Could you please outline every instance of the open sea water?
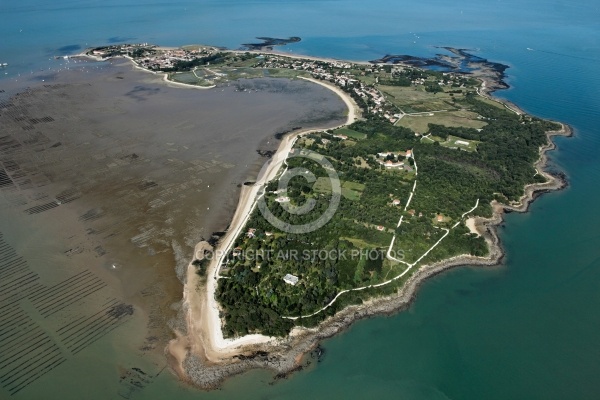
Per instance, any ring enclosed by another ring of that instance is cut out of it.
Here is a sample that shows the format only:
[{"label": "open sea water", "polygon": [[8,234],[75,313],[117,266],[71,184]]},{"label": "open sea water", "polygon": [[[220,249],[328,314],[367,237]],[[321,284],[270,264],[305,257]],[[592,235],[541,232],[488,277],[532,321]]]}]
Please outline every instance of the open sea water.
[{"label": "open sea water", "polygon": [[[165,372],[130,398],[259,398],[266,399],[295,398],[504,399],[600,399],[600,212],[600,73],[600,4],[596,1],[526,1],[468,0],[452,2],[429,0],[417,2],[384,0],[369,1],[271,0],[179,1],[171,2],[102,0],[56,1],[27,0],[18,2],[0,1],[0,62],[10,64],[0,69],[2,79],[17,80],[26,86],[28,78],[42,70],[68,68],[70,64],[53,56],[77,53],[88,46],[125,42],[148,42],[169,46],[203,43],[237,48],[259,36],[283,37],[300,36],[304,40],[283,49],[292,53],[366,61],[391,53],[425,56],[437,53],[436,45],[471,48],[477,55],[510,65],[507,74],[511,89],[497,93],[532,114],[569,123],[575,130],[574,138],[556,138],[559,150],[551,153],[550,168],[566,173],[570,184],[566,190],[541,196],[526,214],[509,214],[499,233],[507,254],[502,266],[491,268],[456,268],[424,283],[412,308],[393,317],[380,317],[358,322],[346,332],[325,342],[325,358],[309,368],[271,386],[271,374],[259,370],[228,380],[223,390],[206,393],[184,386]],[[14,398],[76,399],[81,398],[118,398],[114,372],[97,368],[93,376],[78,376],[78,368],[66,367],[52,372]],[[93,363],[119,349],[96,352],[81,362]],[[57,378],[62,374],[71,374],[72,379]],[[97,350],[108,346],[100,340]]]}]

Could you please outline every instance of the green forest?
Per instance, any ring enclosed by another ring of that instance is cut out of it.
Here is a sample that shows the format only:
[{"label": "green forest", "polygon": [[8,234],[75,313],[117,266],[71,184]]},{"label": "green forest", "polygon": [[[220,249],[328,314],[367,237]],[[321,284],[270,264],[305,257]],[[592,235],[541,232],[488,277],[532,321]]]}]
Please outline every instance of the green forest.
[{"label": "green forest", "polygon": [[[394,292],[419,266],[462,254],[485,256],[489,252],[484,239],[470,232],[461,216],[478,202],[479,206],[470,215],[491,216],[490,202],[494,199],[504,202],[516,201],[523,193],[525,185],[544,180],[534,169],[540,147],[547,143],[546,131],[558,129],[557,124],[528,116],[516,114],[480,100],[478,96],[470,93],[457,101],[458,106],[476,113],[488,123],[482,130],[430,124],[429,133],[443,139],[450,136],[478,142],[477,150],[470,152],[442,146],[436,141],[426,142],[409,129],[393,125],[381,117],[371,114],[346,128],[358,133],[346,139],[336,138],[333,131],[307,135],[298,141],[294,150],[296,155],[309,150],[326,158],[338,174],[342,190],[339,206],[330,221],[318,230],[306,233],[287,233],[274,228],[256,209],[233,246],[221,273],[225,277],[218,281],[217,297],[223,308],[226,335],[232,336],[258,332],[276,336],[286,335],[295,324],[314,325],[349,304],[359,303],[370,297]],[[279,191],[279,181],[272,181],[265,189],[265,202],[271,212],[282,221],[294,225],[310,223],[323,215],[334,195],[328,183],[328,172],[312,157],[293,157],[288,159],[288,169],[304,168],[318,179],[311,183],[301,175],[291,178],[285,192]],[[387,258],[386,253],[395,234],[394,252],[409,264],[417,260],[447,232],[447,236],[406,276],[381,288],[345,293],[332,306],[312,317],[293,320],[282,318],[312,314],[326,305],[342,290],[380,283],[400,274],[407,266]],[[313,205],[312,211],[304,214],[289,213],[290,208],[301,207],[309,202]],[[296,284],[285,283],[287,273],[299,278]],[[416,179],[417,185],[409,207],[404,209]],[[392,169],[385,166],[387,160],[403,164]],[[397,228],[398,219],[402,216],[404,223]],[[404,156],[412,149],[412,157]]]}]

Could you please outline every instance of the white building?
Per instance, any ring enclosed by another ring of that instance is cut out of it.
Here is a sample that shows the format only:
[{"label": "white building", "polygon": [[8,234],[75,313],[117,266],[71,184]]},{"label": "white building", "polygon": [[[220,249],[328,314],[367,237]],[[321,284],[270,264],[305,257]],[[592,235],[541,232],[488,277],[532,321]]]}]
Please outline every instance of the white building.
[{"label": "white building", "polygon": [[291,285],[295,285],[298,281],[298,277],[290,274],[286,274],[283,278],[283,280],[287,283]]}]

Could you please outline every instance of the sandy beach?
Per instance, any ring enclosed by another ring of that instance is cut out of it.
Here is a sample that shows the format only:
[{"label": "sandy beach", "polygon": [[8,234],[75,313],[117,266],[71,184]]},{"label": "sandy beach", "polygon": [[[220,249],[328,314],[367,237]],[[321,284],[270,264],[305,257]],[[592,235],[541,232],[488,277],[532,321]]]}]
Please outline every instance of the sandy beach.
[{"label": "sandy beach", "polygon": [[468,218],[465,222],[466,226],[469,228],[470,232],[477,235],[477,236],[481,236],[476,226],[476,222],[475,218]]},{"label": "sandy beach", "polygon": [[[177,370],[182,370],[184,361],[182,349],[189,349],[191,353],[202,356],[206,361],[219,363],[219,361],[226,360],[246,349],[246,347],[262,344],[276,345],[279,339],[262,335],[247,335],[243,337],[232,339],[224,339],[222,329],[222,322],[219,317],[219,309],[215,297],[218,275],[218,268],[229,249],[245,225],[256,205],[257,197],[266,184],[276,176],[288,155],[296,140],[301,136],[322,129],[310,129],[295,132],[284,137],[273,157],[264,165],[258,176],[255,184],[251,186],[243,186],[240,194],[239,203],[229,228],[227,232],[220,242],[215,252],[222,256],[213,259],[207,270],[207,278],[204,284],[200,284],[200,278],[196,273],[196,268],[190,263],[187,270],[187,279],[184,285],[183,307],[186,311],[186,319],[188,327],[188,333],[187,337],[180,336],[172,341],[169,346],[169,350],[178,361]],[[340,89],[332,85],[311,78],[301,78],[320,85],[332,91],[342,99],[348,108],[346,122],[339,127],[345,126],[354,122],[359,114],[359,108],[350,97]],[[207,245],[205,241],[197,244],[195,251],[196,258]]]}]

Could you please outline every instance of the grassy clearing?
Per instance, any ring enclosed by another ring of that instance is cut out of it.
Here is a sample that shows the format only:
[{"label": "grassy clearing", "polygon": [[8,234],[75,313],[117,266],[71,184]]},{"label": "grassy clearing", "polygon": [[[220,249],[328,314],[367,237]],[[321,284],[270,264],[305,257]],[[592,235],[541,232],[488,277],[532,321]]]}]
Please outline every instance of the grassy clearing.
[{"label": "grassy clearing", "polygon": [[[379,88],[390,102],[397,106],[406,113],[423,112],[443,110],[448,110],[453,111],[457,109],[452,103],[453,97],[448,93],[440,92],[436,94],[426,92],[422,86],[400,87],[402,86],[380,86]],[[462,95],[456,94],[453,96],[458,99],[462,98]]]},{"label": "grassy clearing", "polygon": [[480,129],[488,124],[482,120],[477,118],[477,114],[469,111],[461,110],[456,111],[443,112],[413,116],[405,116],[398,121],[397,125],[405,127],[419,133],[426,134],[429,130],[428,124],[430,123],[452,127],[460,127]]},{"label": "grassy clearing", "polygon": [[438,142],[442,146],[453,149],[459,149],[472,152],[477,150],[477,145],[481,142],[473,140],[469,140],[455,136],[449,135],[447,139],[442,138],[437,136],[428,135],[427,137],[422,137],[421,140],[422,143],[431,143]]},{"label": "grassy clearing", "polygon": [[496,101],[488,99],[488,98],[482,96],[478,96],[478,100],[482,101],[483,102],[494,106],[501,109],[505,109],[505,106],[502,104]]},{"label": "grassy clearing", "polygon": [[361,198],[362,192],[354,191],[354,190],[343,187],[341,189],[341,195],[345,198],[352,201],[357,201]]},{"label": "grassy clearing", "polygon": [[330,181],[328,177],[318,177],[312,188],[314,191],[318,193],[329,194],[332,192],[332,189]]},{"label": "grassy clearing", "polygon": [[440,143],[440,145],[446,147],[454,149],[459,149],[467,151],[473,152],[477,150],[477,146],[480,142],[472,140],[469,140],[450,135],[449,135],[446,141]]},{"label": "grassy clearing", "polygon": [[358,167],[367,169],[371,169],[370,165],[369,165],[365,159],[361,157],[354,158],[355,164],[358,160],[358,164],[356,164]]},{"label": "grassy clearing", "polygon": [[[358,201],[360,198],[365,187],[365,185],[356,182],[346,181],[341,181],[341,195],[345,198],[352,201]],[[320,193],[327,194],[331,193],[332,189],[330,181],[328,177],[318,177],[312,188],[315,192]]]},{"label": "grassy clearing", "polygon": [[342,181],[342,196],[349,200],[354,201],[359,200],[365,188],[365,185],[360,183],[349,181]]},{"label": "grassy clearing", "polygon": [[345,237],[340,237],[340,240],[346,240],[350,242],[355,246],[362,249],[369,248],[375,248],[380,247],[376,244],[372,243],[370,243],[362,239],[357,238]]},{"label": "grassy clearing", "polygon": [[360,192],[364,191],[365,187],[365,185],[361,183],[349,181],[343,181],[342,186],[351,190],[359,191]]},{"label": "grassy clearing", "polygon": [[351,138],[359,140],[365,139],[368,136],[364,133],[360,132],[347,128],[340,128],[336,130],[335,129],[334,134],[343,135],[345,135]]}]

